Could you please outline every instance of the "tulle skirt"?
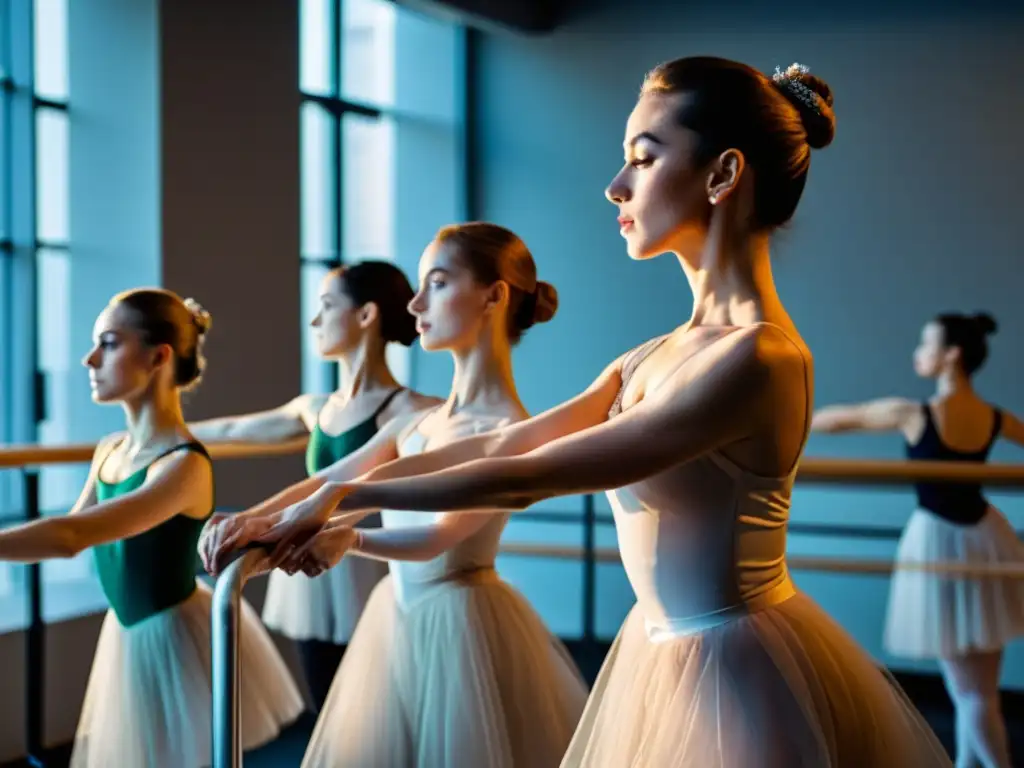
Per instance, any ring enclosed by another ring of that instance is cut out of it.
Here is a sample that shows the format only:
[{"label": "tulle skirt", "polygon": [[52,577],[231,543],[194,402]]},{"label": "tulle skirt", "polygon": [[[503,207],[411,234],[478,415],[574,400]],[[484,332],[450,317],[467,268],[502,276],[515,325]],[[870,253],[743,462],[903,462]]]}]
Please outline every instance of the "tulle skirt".
[{"label": "tulle skirt", "polygon": [[[897,569],[892,578],[884,641],[886,649],[894,655],[910,658],[954,658],[975,651],[1000,650],[1011,640],[1024,634],[1024,578],[1006,577],[973,578]],[[997,509],[990,507],[984,518],[977,525],[965,526],[948,522],[925,510],[915,510],[902,534],[896,558],[898,562],[953,562],[967,565],[1024,564],[1024,546],[1007,520]]]},{"label": "tulle skirt", "polygon": [[262,617],[266,626],[294,640],[317,640],[343,646],[349,642],[372,591],[388,571],[387,563],[360,557],[348,557],[341,560],[338,565],[318,577],[310,578],[302,574],[289,575],[276,569],[270,574]]},{"label": "tulle skirt", "polygon": [[[184,602],[131,627],[123,627],[109,610],[102,626],[74,744],[71,768],[197,768],[211,764],[211,590],[199,581],[196,592]],[[285,664],[253,609],[243,599],[240,617],[240,647],[241,727],[243,748],[250,749],[271,741],[304,710],[304,701]]]},{"label": "tulle skirt", "polygon": [[411,606],[396,605],[391,576],[382,581],[373,594],[346,653],[319,718],[302,765],[309,768],[556,768],[565,752],[587,699],[585,684],[561,643],[553,637],[521,595],[499,579],[492,569],[437,584]]},{"label": "tulle skirt", "polygon": [[929,768],[952,765],[939,740],[896,683],[848,635],[809,598],[799,592],[784,602],[697,634],[653,644],[646,635],[642,614],[635,607],[627,618],[605,662],[562,768]]}]

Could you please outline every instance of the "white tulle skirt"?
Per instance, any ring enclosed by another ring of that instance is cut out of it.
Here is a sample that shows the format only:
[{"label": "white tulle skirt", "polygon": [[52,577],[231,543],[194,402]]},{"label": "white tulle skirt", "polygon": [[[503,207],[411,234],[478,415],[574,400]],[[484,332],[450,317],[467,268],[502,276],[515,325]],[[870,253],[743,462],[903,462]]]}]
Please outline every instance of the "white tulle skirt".
[{"label": "white tulle skirt", "polygon": [[[198,768],[211,764],[211,590],[199,581],[196,592],[184,602],[129,628],[123,627],[112,612],[107,613],[99,639],[74,744],[71,768]],[[269,742],[305,709],[301,695],[285,664],[254,610],[242,599],[240,638],[241,727],[243,748],[250,749]]]},{"label": "white tulle skirt", "polygon": [[785,602],[697,634],[653,644],[647,637],[642,616],[636,607],[627,618],[602,668],[579,728],[562,763],[563,768],[927,768],[952,765],[939,740],[896,683],[848,635],[809,598],[799,592]]},{"label": "white tulle skirt", "polygon": [[586,702],[585,684],[561,643],[553,637],[523,597],[490,570],[438,585],[408,608],[397,605],[390,576],[375,590],[338,671],[301,765],[309,768],[557,768]]},{"label": "white tulle skirt", "polygon": [[277,569],[270,573],[262,617],[266,626],[294,640],[317,640],[343,646],[350,641],[371,593],[388,571],[387,563],[360,557],[350,557],[341,559],[338,565],[318,577],[310,578],[302,574],[289,575]]},{"label": "white tulle skirt", "polygon": [[[1024,579],[1011,577],[962,577],[907,570],[895,570],[892,577],[884,640],[885,648],[894,655],[910,658],[950,659],[973,652],[1002,649],[1011,640],[1024,634]],[[898,562],[950,562],[968,565],[1006,564],[1024,565],[1024,546],[1000,510],[990,507],[985,516],[977,525],[965,526],[948,522],[925,510],[917,510],[911,517],[901,537],[896,558]]]}]

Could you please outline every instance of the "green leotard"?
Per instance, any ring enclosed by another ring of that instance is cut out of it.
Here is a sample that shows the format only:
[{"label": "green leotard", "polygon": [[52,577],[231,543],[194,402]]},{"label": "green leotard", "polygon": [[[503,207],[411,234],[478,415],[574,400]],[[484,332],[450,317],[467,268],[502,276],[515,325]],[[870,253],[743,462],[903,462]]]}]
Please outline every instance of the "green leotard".
[{"label": "green leotard", "polygon": [[346,457],[369,442],[378,432],[377,420],[379,416],[392,401],[394,397],[403,390],[399,388],[390,393],[370,417],[338,435],[328,435],[321,429],[318,415],[316,424],[311,432],[306,451],[306,467],[308,474],[312,475]]},{"label": "green leotard", "polygon": [[[149,530],[130,538],[94,547],[94,556],[101,584],[110,606],[123,626],[129,627],[181,603],[193,594],[200,565],[197,544],[206,520],[179,514]],[[135,490],[142,486],[152,463],[118,483],[108,483],[96,477],[97,500],[102,502]],[[209,458],[206,448],[196,441],[179,445],[164,453],[154,461],[181,450],[195,451]]]}]

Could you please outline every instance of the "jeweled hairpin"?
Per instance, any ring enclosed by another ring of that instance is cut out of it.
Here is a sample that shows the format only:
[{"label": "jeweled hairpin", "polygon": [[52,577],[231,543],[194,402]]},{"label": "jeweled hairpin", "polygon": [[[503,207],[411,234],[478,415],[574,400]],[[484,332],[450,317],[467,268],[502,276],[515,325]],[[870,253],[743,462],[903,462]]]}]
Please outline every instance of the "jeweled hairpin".
[{"label": "jeweled hairpin", "polygon": [[816,112],[821,113],[820,96],[805,84],[804,79],[810,71],[808,67],[794,62],[784,70],[777,66],[771,80],[777,87],[790,93],[797,99]]}]

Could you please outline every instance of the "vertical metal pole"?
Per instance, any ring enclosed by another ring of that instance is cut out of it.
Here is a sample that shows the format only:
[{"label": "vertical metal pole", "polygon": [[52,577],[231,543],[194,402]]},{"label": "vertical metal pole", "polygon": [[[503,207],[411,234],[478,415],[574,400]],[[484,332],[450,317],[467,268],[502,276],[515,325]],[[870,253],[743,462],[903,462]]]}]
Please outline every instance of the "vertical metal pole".
[{"label": "vertical metal pole", "polygon": [[583,546],[584,550],[582,584],[583,608],[583,640],[585,648],[589,652],[596,641],[596,556],[595,533],[596,521],[595,500],[593,494],[589,494],[584,497],[583,504]]},{"label": "vertical metal pole", "polygon": [[[42,611],[41,566],[38,562],[27,565],[27,588],[29,620],[26,636],[25,706],[26,740],[29,763],[34,766],[43,766],[41,758],[43,742],[45,668],[45,626]],[[23,473],[24,487],[25,519],[29,522],[40,518],[39,495],[39,477],[37,471],[25,469]]]},{"label": "vertical metal pole", "polygon": [[231,563],[217,580],[212,601],[212,740],[213,749],[212,768],[240,768],[242,764],[242,752],[240,722],[239,631],[239,615],[242,589],[254,564],[263,557],[263,552],[250,550]]}]

